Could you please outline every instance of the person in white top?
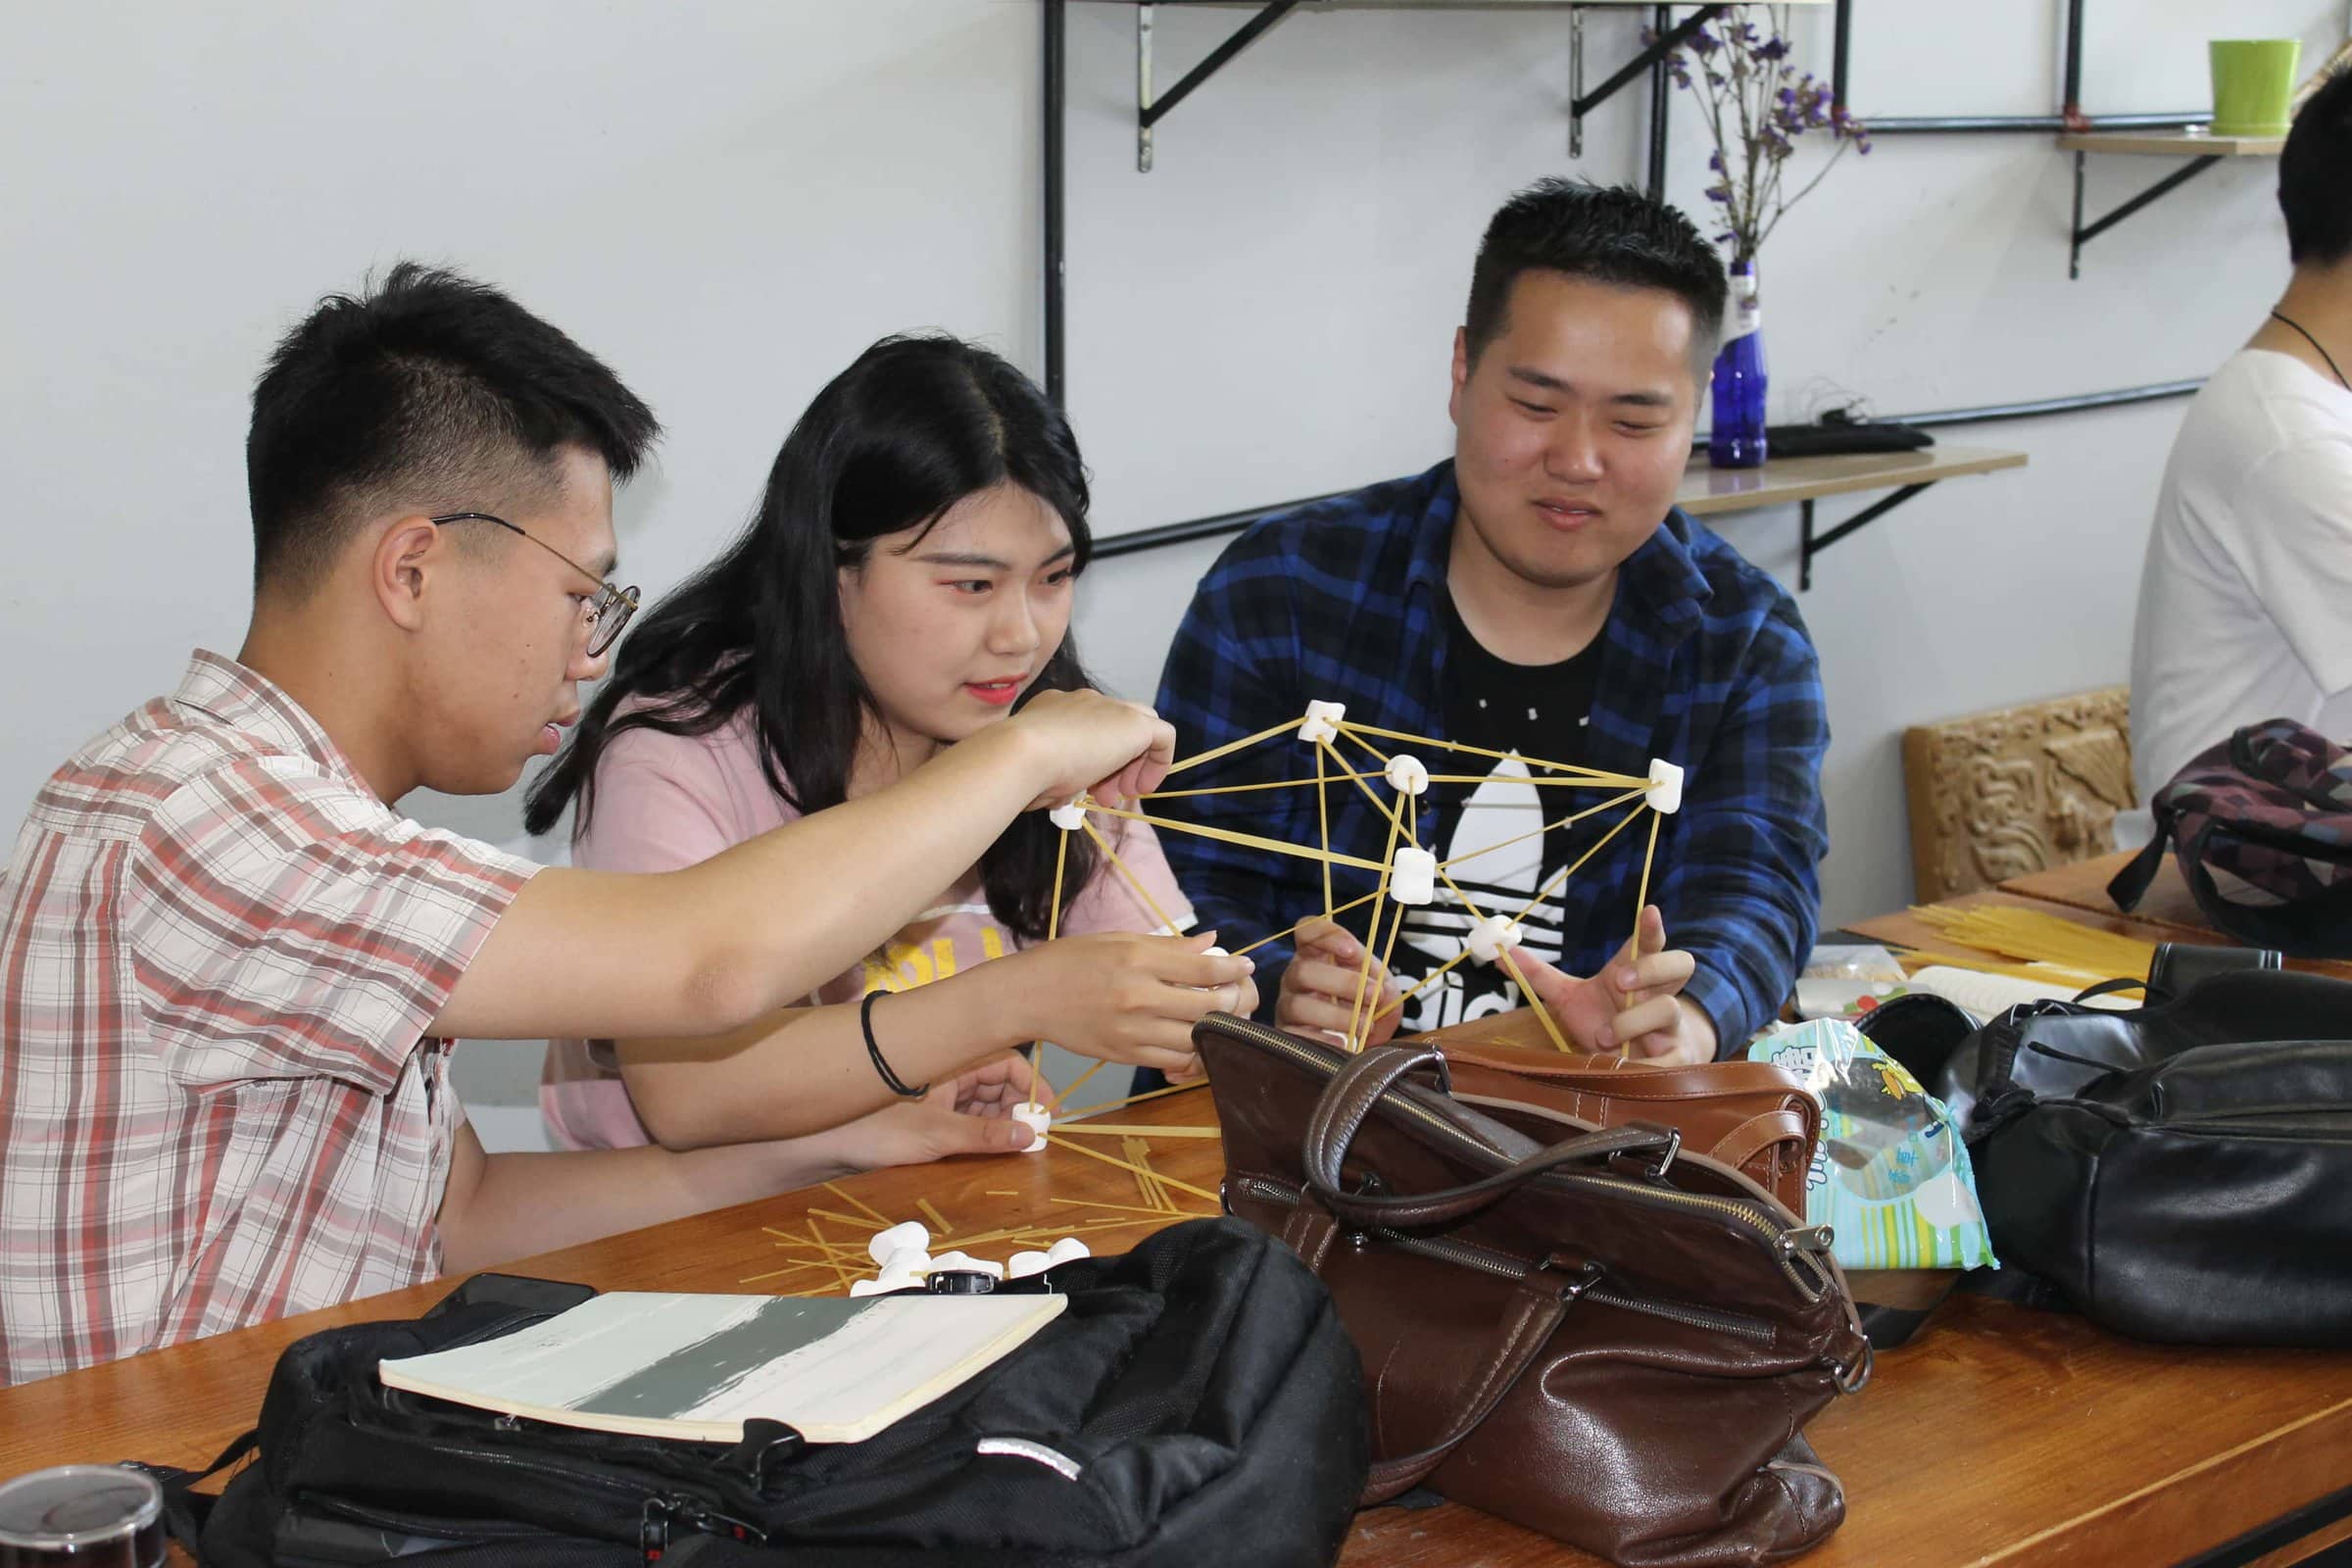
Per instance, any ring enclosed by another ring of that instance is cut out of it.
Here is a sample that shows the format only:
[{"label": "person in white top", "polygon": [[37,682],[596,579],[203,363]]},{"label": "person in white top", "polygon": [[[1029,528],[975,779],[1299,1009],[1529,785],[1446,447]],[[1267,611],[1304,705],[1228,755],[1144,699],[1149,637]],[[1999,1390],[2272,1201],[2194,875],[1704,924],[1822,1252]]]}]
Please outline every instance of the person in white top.
[{"label": "person in white top", "polygon": [[2337,741],[2352,741],[2352,388],[2342,368],[2352,367],[2352,76],[2338,76],[2314,95],[2296,118],[2280,159],[2279,193],[2294,270],[2287,290],[2249,343],[2217,370],[2190,406],[2169,459],[2139,585],[2132,670],[2132,731],[2134,782],[2143,803],[2196,755],[2246,724],[2283,715]]}]

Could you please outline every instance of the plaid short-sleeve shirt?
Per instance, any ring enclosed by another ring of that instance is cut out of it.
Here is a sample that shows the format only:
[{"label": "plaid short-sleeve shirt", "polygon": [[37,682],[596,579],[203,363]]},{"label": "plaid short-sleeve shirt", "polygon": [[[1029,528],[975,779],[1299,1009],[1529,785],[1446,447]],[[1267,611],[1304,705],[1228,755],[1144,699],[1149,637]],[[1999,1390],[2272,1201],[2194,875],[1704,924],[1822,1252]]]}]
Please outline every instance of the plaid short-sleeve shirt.
[{"label": "plaid short-sleeve shirt", "polygon": [[282,690],[235,662],[199,651],[176,691],[134,711],[69,760],[40,791],[0,880],[0,1386],[418,1282],[439,1270],[435,1220],[458,1114],[447,1081],[447,1043],[422,1033],[534,866],[487,846],[401,818],[370,791],[323,730]]}]

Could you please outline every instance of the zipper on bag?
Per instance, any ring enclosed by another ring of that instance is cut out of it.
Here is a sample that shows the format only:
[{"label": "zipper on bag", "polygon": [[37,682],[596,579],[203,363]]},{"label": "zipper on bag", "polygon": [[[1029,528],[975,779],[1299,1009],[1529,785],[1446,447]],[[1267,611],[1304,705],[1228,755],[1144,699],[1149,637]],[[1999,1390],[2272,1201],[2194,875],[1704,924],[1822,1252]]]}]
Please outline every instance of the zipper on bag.
[{"label": "zipper on bag", "polygon": [[[1582,1298],[1615,1307],[1737,1337],[1758,1344],[1770,1344],[1776,1330],[1764,1320],[1713,1308],[1638,1297],[1605,1285],[1592,1285],[1580,1293]],[[1513,1282],[1524,1279],[1536,1266],[1534,1262],[1497,1250],[1446,1238],[1419,1238],[1374,1226],[1349,1238],[1376,1239],[1383,1245]],[[1305,1200],[1303,1191],[1262,1176],[1247,1175],[1232,1183],[1254,1199],[1298,1207]]]},{"label": "zipper on bag", "polygon": [[[1826,1236],[1826,1227],[1791,1232],[1764,1212],[1745,1202],[1554,1169],[1537,1178],[1607,1193],[1630,1201],[1697,1212],[1735,1224],[1750,1236],[1765,1243],[1781,1271],[1808,1301],[1818,1299],[1831,1284],[1827,1273],[1816,1269],[1818,1283],[1808,1284],[1792,1267],[1793,1259],[1810,1254],[1815,1236]],[[1244,1018],[1220,1017],[1217,1027],[1265,1048],[1317,1075],[1327,1077],[1337,1069],[1341,1054]],[[1383,1095],[1381,1108],[1399,1112],[1457,1151],[1491,1159],[1500,1152],[1402,1095]]]}]

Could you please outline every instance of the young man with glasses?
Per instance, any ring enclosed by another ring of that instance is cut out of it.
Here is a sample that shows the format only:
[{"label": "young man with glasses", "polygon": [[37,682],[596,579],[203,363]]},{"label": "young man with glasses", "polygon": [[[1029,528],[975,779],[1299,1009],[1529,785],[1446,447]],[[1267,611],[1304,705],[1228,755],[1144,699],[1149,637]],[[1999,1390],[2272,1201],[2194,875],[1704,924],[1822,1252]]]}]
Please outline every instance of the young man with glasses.
[{"label": "young man with glasses", "polygon": [[[1157,988],[1093,984],[1107,965],[1072,962],[1068,983],[1014,997],[981,967],[899,999],[883,1040],[847,1017],[793,1030],[792,1093],[774,1106],[776,1144],[487,1156],[452,1101],[446,1062],[453,1038],[715,1036],[792,1005],[901,926],[939,886],[941,867],[971,864],[1018,811],[1080,791],[1140,794],[1164,770],[1173,737],[1148,710],[1091,693],[1054,693],[879,794],[819,813],[672,874],[629,876],[546,868],[399,816],[391,806],[414,789],[497,793],[557,745],[636,600],[612,584],[612,485],[634,470],[658,431],[652,413],[598,361],[499,292],[406,264],[366,298],[332,297],[283,340],[256,390],[247,458],[257,560],[253,619],[236,660],[198,651],[176,690],[129,714],[64,764],[37,797],[0,882],[0,1381],[17,1382],[776,1191],[848,1165],[1025,1145],[1019,1124],[895,1098],[936,1078],[971,1110],[1003,1109],[1017,1079],[1002,1049],[1030,1038],[1118,1038],[1123,1059],[1185,1067],[1184,1024],[1247,987],[1248,960],[1203,956],[1167,939],[1132,938]],[[1102,1030],[1106,1017],[1144,1012],[1150,1029]]]}]

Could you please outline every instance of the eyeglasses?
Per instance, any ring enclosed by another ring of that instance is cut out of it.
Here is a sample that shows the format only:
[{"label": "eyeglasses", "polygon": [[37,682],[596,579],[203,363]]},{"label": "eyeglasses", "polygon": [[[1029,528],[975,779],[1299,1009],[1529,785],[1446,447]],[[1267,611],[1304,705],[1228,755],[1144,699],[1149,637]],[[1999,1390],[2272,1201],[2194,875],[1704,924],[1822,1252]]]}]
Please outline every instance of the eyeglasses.
[{"label": "eyeglasses", "polygon": [[600,585],[599,590],[586,609],[586,622],[591,631],[586,656],[595,659],[611,648],[639,607],[640,597],[638,587],[616,587],[507,519],[477,511],[430,516],[427,520],[436,525],[465,520],[479,520],[492,523],[531,542]]}]

